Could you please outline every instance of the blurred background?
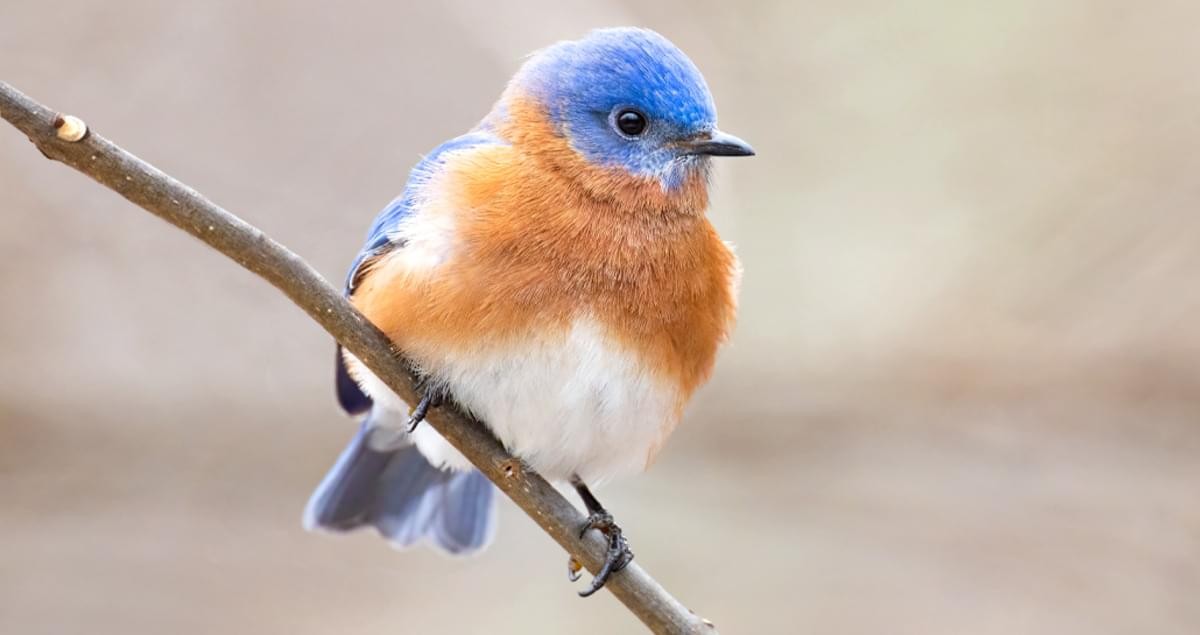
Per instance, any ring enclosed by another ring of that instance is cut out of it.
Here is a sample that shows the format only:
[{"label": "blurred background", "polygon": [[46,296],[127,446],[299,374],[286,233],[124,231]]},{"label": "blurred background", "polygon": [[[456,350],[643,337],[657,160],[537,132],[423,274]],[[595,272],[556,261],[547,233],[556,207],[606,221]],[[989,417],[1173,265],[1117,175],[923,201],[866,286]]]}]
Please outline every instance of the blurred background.
[{"label": "blurred background", "polygon": [[[712,218],[746,265],[740,325],[718,368],[657,464],[646,475],[608,485],[601,494],[629,534],[641,565],[725,633],[1200,633],[1200,83],[1199,4],[1074,0],[1051,2],[639,2],[413,3],[165,2],[116,1],[0,4],[0,78],[101,132],[264,229],[339,282],[373,215],[397,193],[421,153],[475,125],[528,51],[598,26],[632,24],[656,28],[686,50],[708,77],[725,128],[754,143],[759,157],[718,163]],[[0,126],[0,633],[637,633],[640,625],[608,594],[581,601],[564,578],[564,553],[506,500],[496,545],[476,560],[451,560],[423,550],[398,553],[370,533],[333,537],[302,532],[300,510],[354,428],[333,400],[331,339],[273,289],[189,237],[62,166],[44,160],[17,131]]]}]

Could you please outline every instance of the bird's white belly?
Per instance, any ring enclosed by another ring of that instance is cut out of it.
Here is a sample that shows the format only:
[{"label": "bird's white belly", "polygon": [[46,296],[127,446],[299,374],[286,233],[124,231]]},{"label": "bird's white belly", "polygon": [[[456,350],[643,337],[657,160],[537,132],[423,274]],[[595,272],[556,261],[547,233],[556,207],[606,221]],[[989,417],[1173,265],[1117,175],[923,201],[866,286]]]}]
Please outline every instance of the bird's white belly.
[{"label": "bird's white belly", "polygon": [[[678,416],[679,387],[649,372],[636,356],[605,336],[600,327],[591,320],[578,320],[566,336],[547,340],[537,336],[513,350],[459,355],[427,362],[426,372],[447,386],[455,400],[488,424],[495,434],[513,453],[546,478],[558,480],[577,474],[589,483],[644,469]],[[363,370],[363,388],[376,402],[372,419],[383,425],[403,425],[408,409],[381,381]],[[422,453],[434,464],[457,469],[469,469],[471,464],[428,425],[421,425],[412,436]]]}]

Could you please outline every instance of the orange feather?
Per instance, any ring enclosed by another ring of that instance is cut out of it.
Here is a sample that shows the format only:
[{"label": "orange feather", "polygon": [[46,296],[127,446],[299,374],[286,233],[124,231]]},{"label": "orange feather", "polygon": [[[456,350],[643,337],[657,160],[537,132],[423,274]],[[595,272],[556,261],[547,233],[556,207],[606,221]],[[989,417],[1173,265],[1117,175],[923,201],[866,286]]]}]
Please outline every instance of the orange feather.
[{"label": "orange feather", "polygon": [[[576,318],[589,316],[597,320],[607,334],[635,354],[649,371],[678,388],[678,416],[690,395],[710,375],[718,346],[731,329],[735,313],[733,283],[738,261],[704,216],[707,205],[706,174],[699,170],[676,190],[665,191],[656,179],[637,178],[621,170],[601,168],[586,162],[550,124],[543,108],[530,101],[507,96],[505,120],[496,131],[512,145],[487,147],[454,155],[430,187],[432,213],[451,214],[455,228],[451,256],[436,268],[415,270],[388,256],[376,265],[351,298],[362,312],[418,361],[520,345],[532,338],[551,341],[564,336]],[[663,440],[678,421],[664,422]]]}]

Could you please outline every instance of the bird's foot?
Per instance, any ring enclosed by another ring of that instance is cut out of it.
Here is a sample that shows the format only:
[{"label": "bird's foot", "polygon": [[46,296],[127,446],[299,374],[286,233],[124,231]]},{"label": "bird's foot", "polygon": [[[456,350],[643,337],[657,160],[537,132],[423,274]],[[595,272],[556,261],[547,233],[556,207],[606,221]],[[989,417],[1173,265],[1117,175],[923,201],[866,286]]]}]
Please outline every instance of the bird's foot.
[{"label": "bird's foot", "polygon": [[[594,529],[600,531],[609,540],[604,563],[586,590],[578,592],[581,597],[589,597],[604,586],[612,574],[625,568],[633,559],[634,555],[627,542],[620,527],[616,525],[611,514],[606,511],[600,510],[590,514],[580,533],[580,539],[589,531]],[[571,581],[579,580],[582,564],[572,556],[568,563],[568,576]]]},{"label": "bird's foot", "polygon": [[407,425],[407,431],[411,434],[425,418],[430,408],[441,406],[445,398],[445,394],[443,389],[426,385],[420,387],[422,396],[416,407],[411,412]]}]

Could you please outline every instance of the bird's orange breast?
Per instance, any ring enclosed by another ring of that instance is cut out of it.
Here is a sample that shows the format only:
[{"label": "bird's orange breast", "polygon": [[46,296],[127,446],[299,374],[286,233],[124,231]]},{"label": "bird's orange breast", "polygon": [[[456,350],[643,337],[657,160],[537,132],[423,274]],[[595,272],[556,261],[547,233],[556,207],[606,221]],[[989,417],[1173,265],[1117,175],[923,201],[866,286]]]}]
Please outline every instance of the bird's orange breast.
[{"label": "bird's orange breast", "polygon": [[735,310],[733,283],[737,261],[703,214],[706,201],[703,174],[674,193],[663,192],[660,186],[586,164],[534,113],[515,113],[503,135],[513,143],[456,154],[428,189],[429,199],[421,213],[447,215],[453,229],[445,261],[427,269],[414,269],[395,255],[379,263],[354,294],[354,304],[411,356],[430,362],[447,355],[471,355],[499,347],[510,349],[533,337],[546,342],[566,335],[577,318],[593,318],[613,340],[634,353],[647,370],[680,388],[680,406],[711,371],[717,348],[732,326]]}]

